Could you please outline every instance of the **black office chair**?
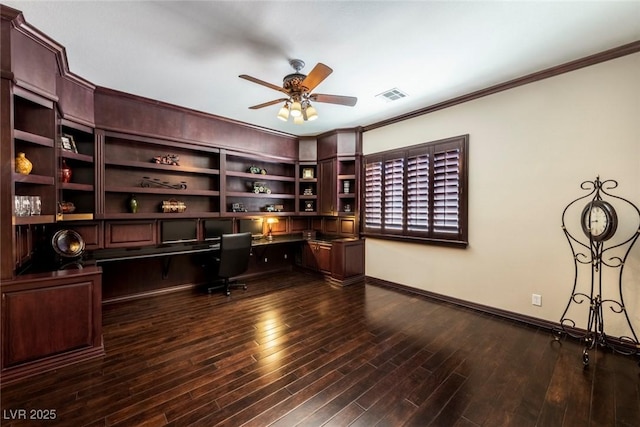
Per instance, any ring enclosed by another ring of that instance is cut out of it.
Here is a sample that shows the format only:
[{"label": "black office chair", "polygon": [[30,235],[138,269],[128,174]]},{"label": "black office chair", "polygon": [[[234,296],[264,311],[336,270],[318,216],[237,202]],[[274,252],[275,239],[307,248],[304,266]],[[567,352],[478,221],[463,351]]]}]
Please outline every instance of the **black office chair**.
[{"label": "black office chair", "polygon": [[214,258],[216,277],[225,280],[222,285],[208,287],[209,294],[212,290],[223,288],[227,296],[230,296],[230,287],[247,289],[246,284],[238,284],[233,278],[243,273],[248,269],[252,238],[251,233],[228,234],[221,235],[219,257]]}]

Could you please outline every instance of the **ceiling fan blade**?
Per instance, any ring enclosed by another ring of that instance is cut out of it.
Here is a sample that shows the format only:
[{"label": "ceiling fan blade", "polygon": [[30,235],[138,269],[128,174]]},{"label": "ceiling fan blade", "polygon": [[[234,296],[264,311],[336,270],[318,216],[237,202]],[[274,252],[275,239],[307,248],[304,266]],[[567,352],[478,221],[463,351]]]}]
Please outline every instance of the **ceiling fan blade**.
[{"label": "ceiling fan blade", "polygon": [[310,92],[318,85],[327,77],[334,71],[331,68],[322,63],[318,63],[307,76],[304,80],[301,85],[307,89],[307,92]]},{"label": "ceiling fan blade", "polygon": [[272,84],[248,75],[243,74],[239,76],[239,77],[252,82],[265,86],[274,90],[276,90],[282,92],[286,94],[290,94],[287,90],[282,87]]},{"label": "ceiling fan blade", "polygon": [[357,102],[357,98],[355,97],[334,95],[322,94],[312,94],[309,98],[316,102],[337,104],[341,105],[350,106],[355,106]]},{"label": "ceiling fan blade", "polygon": [[249,107],[249,109],[258,109],[272,105],[287,101],[289,99],[287,98],[282,98],[280,99],[279,99],[267,102],[253,106]]}]

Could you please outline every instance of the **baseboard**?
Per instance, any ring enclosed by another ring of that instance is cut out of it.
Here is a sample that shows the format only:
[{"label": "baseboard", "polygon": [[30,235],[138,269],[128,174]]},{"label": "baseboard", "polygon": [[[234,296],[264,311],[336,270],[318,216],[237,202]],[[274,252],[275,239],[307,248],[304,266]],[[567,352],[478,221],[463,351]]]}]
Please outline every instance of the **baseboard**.
[{"label": "baseboard", "polygon": [[17,365],[6,368],[0,374],[0,386],[3,387],[16,381],[31,377],[49,371],[62,368],[72,364],[88,361],[106,355],[103,343],[98,347],[89,347],[73,350]]},{"label": "baseboard", "polygon": [[[558,322],[554,322],[525,315],[456,298],[420,289],[369,276],[366,276],[366,283],[389,288],[412,294],[423,296],[427,298],[461,307],[467,308],[481,313],[493,315],[508,320],[517,322],[529,326],[537,327],[554,333],[563,332],[567,337],[579,340],[585,337],[587,333],[586,329],[579,328],[575,327],[563,326]],[[606,336],[608,346],[620,353],[640,356],[640,344],[632,341],[616,337]]]},{"label": "baseboard", "polygon": [[149,297],[152,296],[181,291],[187,289],[194,288],[201,285],[189,283],[191,284],[186,284],[156,289],[148,291],[107,298],[103,299],[102,304],[107,304]]},{"label": "baseboard", "polygon": [[545,329],[551,331],[560,327],[559,323],[545,320],[497,308],[475,303],[468,301],[412,287],[369,276],[366,276],[367,283],[398,290],[409,293],[423,296],[432,299],[462,307],[468,308],[479,312],[494,315],[506,319]]}]

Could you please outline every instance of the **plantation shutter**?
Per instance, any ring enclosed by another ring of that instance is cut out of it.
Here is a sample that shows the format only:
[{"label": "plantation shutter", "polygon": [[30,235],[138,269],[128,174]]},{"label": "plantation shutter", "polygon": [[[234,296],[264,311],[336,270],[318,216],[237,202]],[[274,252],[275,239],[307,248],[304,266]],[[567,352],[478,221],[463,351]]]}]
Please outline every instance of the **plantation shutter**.
[{"label": "plantation shutter", "polygon": [[468,172],[468,135],[454,137],[392,150],[367,156],[364,161],[363,234],[373,237],[467,247],[468,202],[467,198]]},{"label": "plantation shutter", "polygon": [[386,160],[384,164],[384,227],[386,231],[399,230],[403,230],[404,194],[404,158],[393,158],[395,159]]},{"label": "plantation shutter", "polygon": [[364,223],[365,228],[374,229],[381,229],[382,225],[382,161],[373,161],[365,164],[365,168],[364,189],[365,193],[364,204]]},{"label": "plantation shutter", "polygon": [[460,148],[453,148],[441,151],[436,151],[434,155],[434,177],[433,228],[435,232],[442,233],[458,233],[460,224]]},{"label": "plantation shutter", "polygon": [[407,162],[408,166],[407,175],[407,227],[408,231],[427,232],[429,228],[429,153],[423,153],[425,154],[409,157]]}]

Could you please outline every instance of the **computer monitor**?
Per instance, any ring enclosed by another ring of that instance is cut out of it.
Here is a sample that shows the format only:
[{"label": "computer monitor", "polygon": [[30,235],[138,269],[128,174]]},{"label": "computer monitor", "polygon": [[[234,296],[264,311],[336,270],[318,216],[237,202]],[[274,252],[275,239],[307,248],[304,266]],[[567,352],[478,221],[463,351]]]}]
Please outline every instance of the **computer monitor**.
[{"label": "computer monitor", "polygon": [[246,232],[250,232],[254,239],[262,238],[264,234],[263,231],[263,219],[239,219],[238,221],[239,225],[238,232],[242,233]]},{"label": "computer monitor", "polygon": [[162,243],[171,243],[195,241],[197,240],[197,221],[192,219],[188,220],[165,220],[161,221],[161,239]]},{"label": "computer monitor", "polygon": [[229,234],[233,233],[233,221],[230,219],[215,219],[211,220],[204,220],[204,236],[205,240],[209,240],[216,239],[220,238],[222,234]]}]

